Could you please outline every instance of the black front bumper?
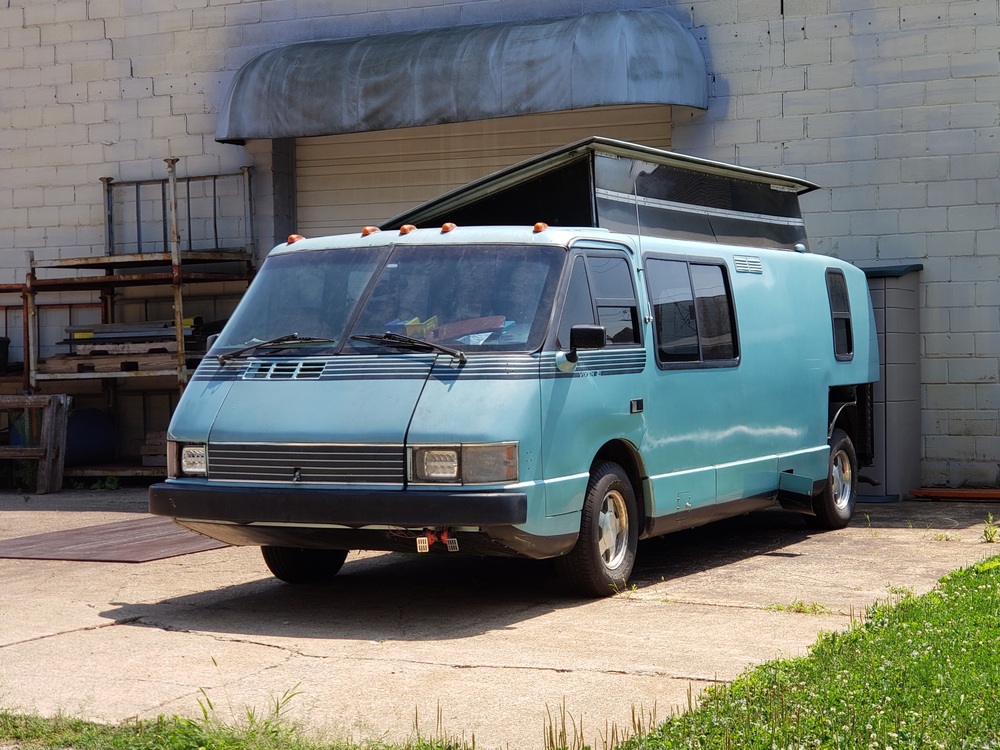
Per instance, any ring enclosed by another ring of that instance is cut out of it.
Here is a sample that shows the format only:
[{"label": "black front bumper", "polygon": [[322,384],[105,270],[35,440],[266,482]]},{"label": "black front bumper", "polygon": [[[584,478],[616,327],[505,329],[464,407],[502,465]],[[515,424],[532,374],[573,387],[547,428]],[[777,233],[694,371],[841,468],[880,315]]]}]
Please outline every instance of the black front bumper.
[{"label": "black front bumper", "polygon": [[151,514],[183,519],[248,524],[287,523],[344,526],[348,527],[381,526],[403,527],[506,526],[526,523],[527,518],[527,496],[523,493],[460,491],[425,491],[407,490],[383,491],[315,488],[307,487],[286,489],[237,486],[225,486],[166,481],[152,485],[149,491],[149,510]]}]

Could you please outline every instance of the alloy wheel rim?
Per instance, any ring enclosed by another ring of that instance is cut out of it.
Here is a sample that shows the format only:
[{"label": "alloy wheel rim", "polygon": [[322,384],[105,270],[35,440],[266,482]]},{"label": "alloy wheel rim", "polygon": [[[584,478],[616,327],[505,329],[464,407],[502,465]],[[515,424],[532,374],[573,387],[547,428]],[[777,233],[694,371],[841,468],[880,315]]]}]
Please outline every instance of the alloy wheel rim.
[{"label": "alloy wheel rim", "polygon": [[628,551],[628,537],[629,533],[627,507],[623,495],[616,490],[611,490],[604,497],[598,515],[598,552],[606,568],[610,570],[617,568],[622,562]]},{"label": "alloy wheel rim", "polygon": [[847,508],[851,500],[852,472],[850,461],[845,451],[836,451],[833,459],[831,477],[831,490],[835,507],[839,510]]}]

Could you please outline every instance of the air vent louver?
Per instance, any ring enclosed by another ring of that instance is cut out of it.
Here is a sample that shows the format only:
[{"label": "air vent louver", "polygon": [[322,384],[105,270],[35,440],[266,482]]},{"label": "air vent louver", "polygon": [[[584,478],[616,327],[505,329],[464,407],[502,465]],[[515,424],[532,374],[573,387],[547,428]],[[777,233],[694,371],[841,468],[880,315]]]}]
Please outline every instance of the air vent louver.
[{"label": "air vent louver", "polygon": [[760,258],[755,256],[733,256],[734,264],[736,272],[741,273],[761,274],[763,270],[762,262]]}]

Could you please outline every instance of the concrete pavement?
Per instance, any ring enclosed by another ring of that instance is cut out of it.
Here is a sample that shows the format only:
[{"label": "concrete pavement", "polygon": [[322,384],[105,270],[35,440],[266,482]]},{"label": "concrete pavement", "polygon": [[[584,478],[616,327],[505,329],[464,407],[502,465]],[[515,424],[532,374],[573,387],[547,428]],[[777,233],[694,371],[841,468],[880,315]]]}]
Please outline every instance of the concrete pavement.
[{"label": "concrete pavement", "polygon": [[[848,530],[813,534],[796,515],[772,510],[641,543],[633,588],[606,600],[584,601],[565,595],[547,562],[353,552],[336,582],[326,586],[291,587],[270,577],[256,548],[229,548],[138,564],[0,559],[0,707],[114,722],[163,714],[201,715],[198,700],[208,695],[222,718],[267,711],[288,691],[300,692],[288,704],[287,717],[314,732],[359,741],[445,734],[475,739],[477,747],[542,748],[547,718],[565,707],[587,742],[598,744],[608,726],[631,727],[633,707],[664,718],[708,684],[732,679],[747,667],[775,657],[804,654],[820,631],[847,628],[870,604],[905,588],[922,594],[947,572],[1000,550],[979,540],[987,512],[1000,519],[1000,504],[904,502],[862,504]],[[144,488],[113,491],[73,491],[44,496],[0,494],[0,539],[142,517],[146,505]],[[814,616],[780,609],[797,601],[823,606],[828,612]]]}]

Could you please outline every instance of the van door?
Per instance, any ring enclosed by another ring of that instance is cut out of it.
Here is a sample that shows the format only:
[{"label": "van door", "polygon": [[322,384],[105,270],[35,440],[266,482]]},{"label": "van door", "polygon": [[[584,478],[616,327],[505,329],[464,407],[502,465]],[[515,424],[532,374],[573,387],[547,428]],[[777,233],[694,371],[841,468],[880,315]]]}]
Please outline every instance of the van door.
[{"label": "van door", "polygon": [[722,260],[650,255],[643,262],[653,321],[653,350],[658,367],[651,369],[650,396],[647,400],[647,431],[642,448],[653,491],[655,517],[675,514],[666,525],[653,525],[657,534],[673,527],[700,523],[725,514],[717,505],[768,491],[776,480],[776,461],[773,457],[758,459],[762,452],[753,425],[747,422],[746,400],[752,397],[741,388],[740,371],[741,354],[735,308],[726,265]]},{"label": "van door", "polygon": [[[591,465],[599,449],[610,440],[623,438],[637,444],[644,430],[642,373],[647,359],[643,346],[634,267],[628,252],[609,244],[579,249],[568,259],[567,278],[557,312],[554,346],[547,347],[541,364],[542,448],[546,493],[546,512],[549,516],[580,512]],[[608,342],[604,349],[578,351],[576,364],[566,364],[571,327],[582,324],[605,326]]]}]

